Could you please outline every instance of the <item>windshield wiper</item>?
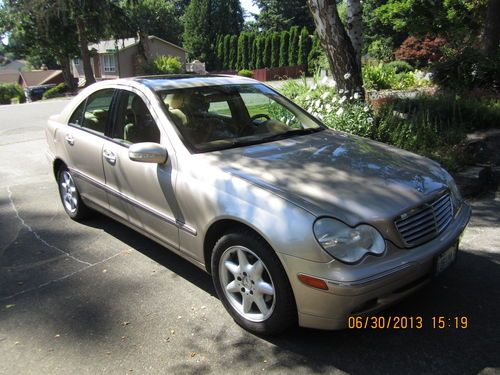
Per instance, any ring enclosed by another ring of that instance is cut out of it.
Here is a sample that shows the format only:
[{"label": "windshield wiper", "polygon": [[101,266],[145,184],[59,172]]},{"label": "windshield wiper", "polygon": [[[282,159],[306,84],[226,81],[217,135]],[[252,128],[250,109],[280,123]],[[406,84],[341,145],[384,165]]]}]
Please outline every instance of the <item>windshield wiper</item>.
[{"label": "windshield wiper", "polygon": [[302,135],[311,134],[325,129],[319,127],[317,128],[305,128],[293,130],[290,130],[286,132],[282,133],[277,133],[260,139],[262,142],[266,142],[283,139],[287,138],[291,136]]}]

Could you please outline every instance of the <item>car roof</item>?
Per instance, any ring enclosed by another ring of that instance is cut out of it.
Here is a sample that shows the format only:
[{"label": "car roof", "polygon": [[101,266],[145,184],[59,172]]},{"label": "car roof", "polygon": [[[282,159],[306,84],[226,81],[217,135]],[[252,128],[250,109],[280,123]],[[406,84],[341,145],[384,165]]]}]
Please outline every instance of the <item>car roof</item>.
[{"label": "car roof", "polygon": [[149,76],[135,77],[126,79],[122,79],[119,81],[128,80],[133,80],[146,86],[155,91],[159,91],[171,89],[197,87],[234,84],[246,84],[259,83],[259,81],[239,76],[225,75],[206,75],[202,76],[198,75],[159,75],[155,76]]}]

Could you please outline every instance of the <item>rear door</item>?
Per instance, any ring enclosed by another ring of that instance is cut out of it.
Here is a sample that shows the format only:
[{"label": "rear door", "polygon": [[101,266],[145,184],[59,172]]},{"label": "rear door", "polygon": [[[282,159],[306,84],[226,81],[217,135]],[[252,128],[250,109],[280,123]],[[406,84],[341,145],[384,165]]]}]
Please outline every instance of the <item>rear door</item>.
[{"label": "rear door", "polygon": [[[142,93],[135,89],[125,90],[118,90],[113,110],[113,118],[108,140],[104,142],[103,151],[103,158],[104,170],[108,192],[109,207],[112,212],[167,243],[171,248],[178,249],[178,220],[180,213],[174,194],[174,186],[176,174],[175,163],[175,154],[166,141],[166,135],[162,133],[157,123],[157,117],[148,100]],[[143,163],[130,160],[128,153],[130,145],[142,142],[150,142],[159,143],[167,147],[169,155],[168,160],[165,164]]]},{"label": "rear door", "polygon": [[103,89],[93,93],[77,107],[71,116],[68,125],[59,135],[59,140],[64,146],[67,163],[83,198],[105,208],[108,208],[107,194],[104,188],[105,182],[104,171],[102,159],[103,146],[105,141],[105,131],[108,123],[112,100],[115,94],[115,89]]}]

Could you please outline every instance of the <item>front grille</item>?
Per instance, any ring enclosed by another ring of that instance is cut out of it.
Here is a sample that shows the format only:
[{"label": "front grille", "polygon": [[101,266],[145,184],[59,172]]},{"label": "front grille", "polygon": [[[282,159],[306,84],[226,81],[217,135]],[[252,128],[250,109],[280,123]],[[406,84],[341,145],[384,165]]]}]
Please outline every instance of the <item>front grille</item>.
[{"label": "front grille", "polygon": [[423,243],[429,241],[434,238],[448,226],[453,217],[453,207],[451,198],[448,191],[433,201],[416,208],[400,216],[395,222],[396,227],[404,242],[409,248]]}]

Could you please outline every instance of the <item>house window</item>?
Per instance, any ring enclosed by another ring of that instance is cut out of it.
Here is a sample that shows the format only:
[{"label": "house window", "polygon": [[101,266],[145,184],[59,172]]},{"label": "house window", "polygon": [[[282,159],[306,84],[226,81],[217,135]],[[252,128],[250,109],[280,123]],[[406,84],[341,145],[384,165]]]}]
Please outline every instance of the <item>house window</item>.
[{"label": "house window", "polygon": [[113,54],[106,54],[102,56],[103,60],[104,72],[116,72],[116,66],[115,55]]},{"label": "house window", "polygon": [[80,64],[80,59],[79,58],[75,58],[74,60],[74,64],[75,66],[79,66]]}]

